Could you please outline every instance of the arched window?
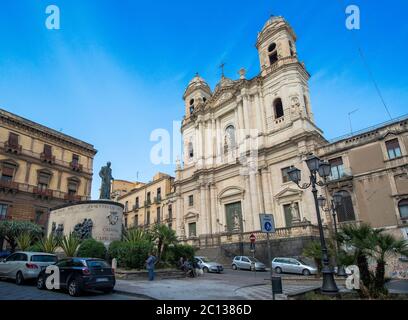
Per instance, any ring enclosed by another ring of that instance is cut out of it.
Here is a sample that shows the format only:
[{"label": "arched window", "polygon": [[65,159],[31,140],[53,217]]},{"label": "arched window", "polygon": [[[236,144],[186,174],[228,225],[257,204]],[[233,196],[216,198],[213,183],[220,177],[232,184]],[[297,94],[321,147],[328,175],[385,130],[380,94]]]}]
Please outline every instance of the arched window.
[{"label": "arched window", "polygon": [[234,148],[236,144],[235,129],[236,128],[232,125],[231,125],[226,128],[226,132],[227,142],[229,147]]},{"label": "arched window", "polygon": [[280,98],[278,98],[274,101],[273,105],[274,107],[275,119],[278,119],[284,116],[284,113],[282,101]]},{"label": "arched window", "polygon": [[345,191],[340,191],[342,192],[338,192],[342,195],[342,204],[336,208],[337,216],[339,222],[342,222],[355,221],[355,214],[354,210],[351,196],[349,192]]},{"label": "arched window", "polygon": [[405,219],[404,220],[408,219],[408,199],[403,199],[405,200],[401,200],[398,204],[399,212],[401,219]]},{"label": "arched window", "polygon": [[268,48],[268,53],[269,57],[270,65],[272,65],[278,61],[278,55],[276,43],[272,43]]},{"label": "arched window", "polygon": [[191,99],[190,102],[190,115],[194,113],[194,107],[195,109],[194,102],[195,102],[194,99]]},{"label": "arched window", "polygon": [[188,147],[188,154],[190,159],[192,159],[194,157],[194,153],[193,144],[192,142],[189,142]]},{"label": "arched window", "polygon": [[294,54],[293,45],[291,41],[289,39],[289,43],[290,55],[293,56],[294,56]]}]

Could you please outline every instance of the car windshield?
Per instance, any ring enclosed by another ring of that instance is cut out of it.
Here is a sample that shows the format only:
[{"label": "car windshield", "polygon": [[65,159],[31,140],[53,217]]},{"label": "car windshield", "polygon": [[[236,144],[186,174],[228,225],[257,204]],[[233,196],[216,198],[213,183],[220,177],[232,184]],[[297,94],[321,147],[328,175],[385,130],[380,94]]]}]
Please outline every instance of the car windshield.
[{"label": "car windshield", "polygon": [[102,260],[91,260],[87,261],[88,268],[110,268],[110,267],[107,262],[106,262]]},{"label": "car windshield", "polygon": [[202,257],[200,258],[203,262],[207,263],[212,262],[206,257]]},{"label": "car windshield", "polygon": [[58,260],[56,256],[48,255],[34,255],[31,257],[31,261],[34,262],[39,262],[52,263],[56,263]]}]

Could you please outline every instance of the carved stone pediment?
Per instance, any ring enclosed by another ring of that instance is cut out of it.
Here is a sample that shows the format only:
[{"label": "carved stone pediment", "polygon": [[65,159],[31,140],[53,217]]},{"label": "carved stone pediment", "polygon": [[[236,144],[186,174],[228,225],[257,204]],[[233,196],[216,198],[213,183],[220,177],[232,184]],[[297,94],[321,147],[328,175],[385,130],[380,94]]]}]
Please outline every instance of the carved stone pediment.
[{"label": "carved stone pediment", "polygon": [[214,103],[213,101],[213,106],[216,107],[217,107],[227,101],[233,98],[233,93],[231,92],[225,92],[223,93],[222,93],[216,97],[215,98]]},{"label": "carved stone pediment", "polygon": [[192,209],[193,210],[188,211],[188,213],[184,215],[184,221],[193,220],[198,220],[199,216],[199,214],[196,210]]},{"label": "carved stone pediment", "polygon": [[239,187],[227,187],[220,192],[218,196],[219,199],[222,199],[235,196],[243,197],[245,190]]},{"label": "carved stone pediment", "polygon": [[284,201],[291,198],[300,198],[302,195],[303,191],[301,190],[296,189],[288,187],[286,188],[277,194],[273,197],[279,201]]}]

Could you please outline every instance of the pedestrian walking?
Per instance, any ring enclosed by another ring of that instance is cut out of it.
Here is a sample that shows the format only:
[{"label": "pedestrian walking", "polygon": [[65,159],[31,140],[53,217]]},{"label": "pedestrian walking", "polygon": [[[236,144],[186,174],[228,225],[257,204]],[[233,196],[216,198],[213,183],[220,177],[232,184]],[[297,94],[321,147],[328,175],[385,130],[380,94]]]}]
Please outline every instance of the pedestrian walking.
[{"label": "pedestrian walking", "polygon": [[149,255],[148,259],[146,261],[146,267],[148,271],[148,275],[149,281],[153,281],[155,276],[154,270],[157,259],[152,251]]}]

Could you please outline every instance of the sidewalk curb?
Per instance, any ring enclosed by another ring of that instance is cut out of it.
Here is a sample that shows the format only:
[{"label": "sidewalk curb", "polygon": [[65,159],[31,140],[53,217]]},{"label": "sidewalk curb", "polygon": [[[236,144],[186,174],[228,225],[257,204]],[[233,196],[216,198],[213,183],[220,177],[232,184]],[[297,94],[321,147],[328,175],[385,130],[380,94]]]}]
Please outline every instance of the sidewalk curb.
[{"label": "sidewalk curb", "polygon": [[150,300],[154,300],[156,301],[160,299],[158,299],[154,298],[150,296],[143,294],[136,293],[127,291],[119,290],[114,289],[114,293],[130,296],[132,296],[146,299]]}]

